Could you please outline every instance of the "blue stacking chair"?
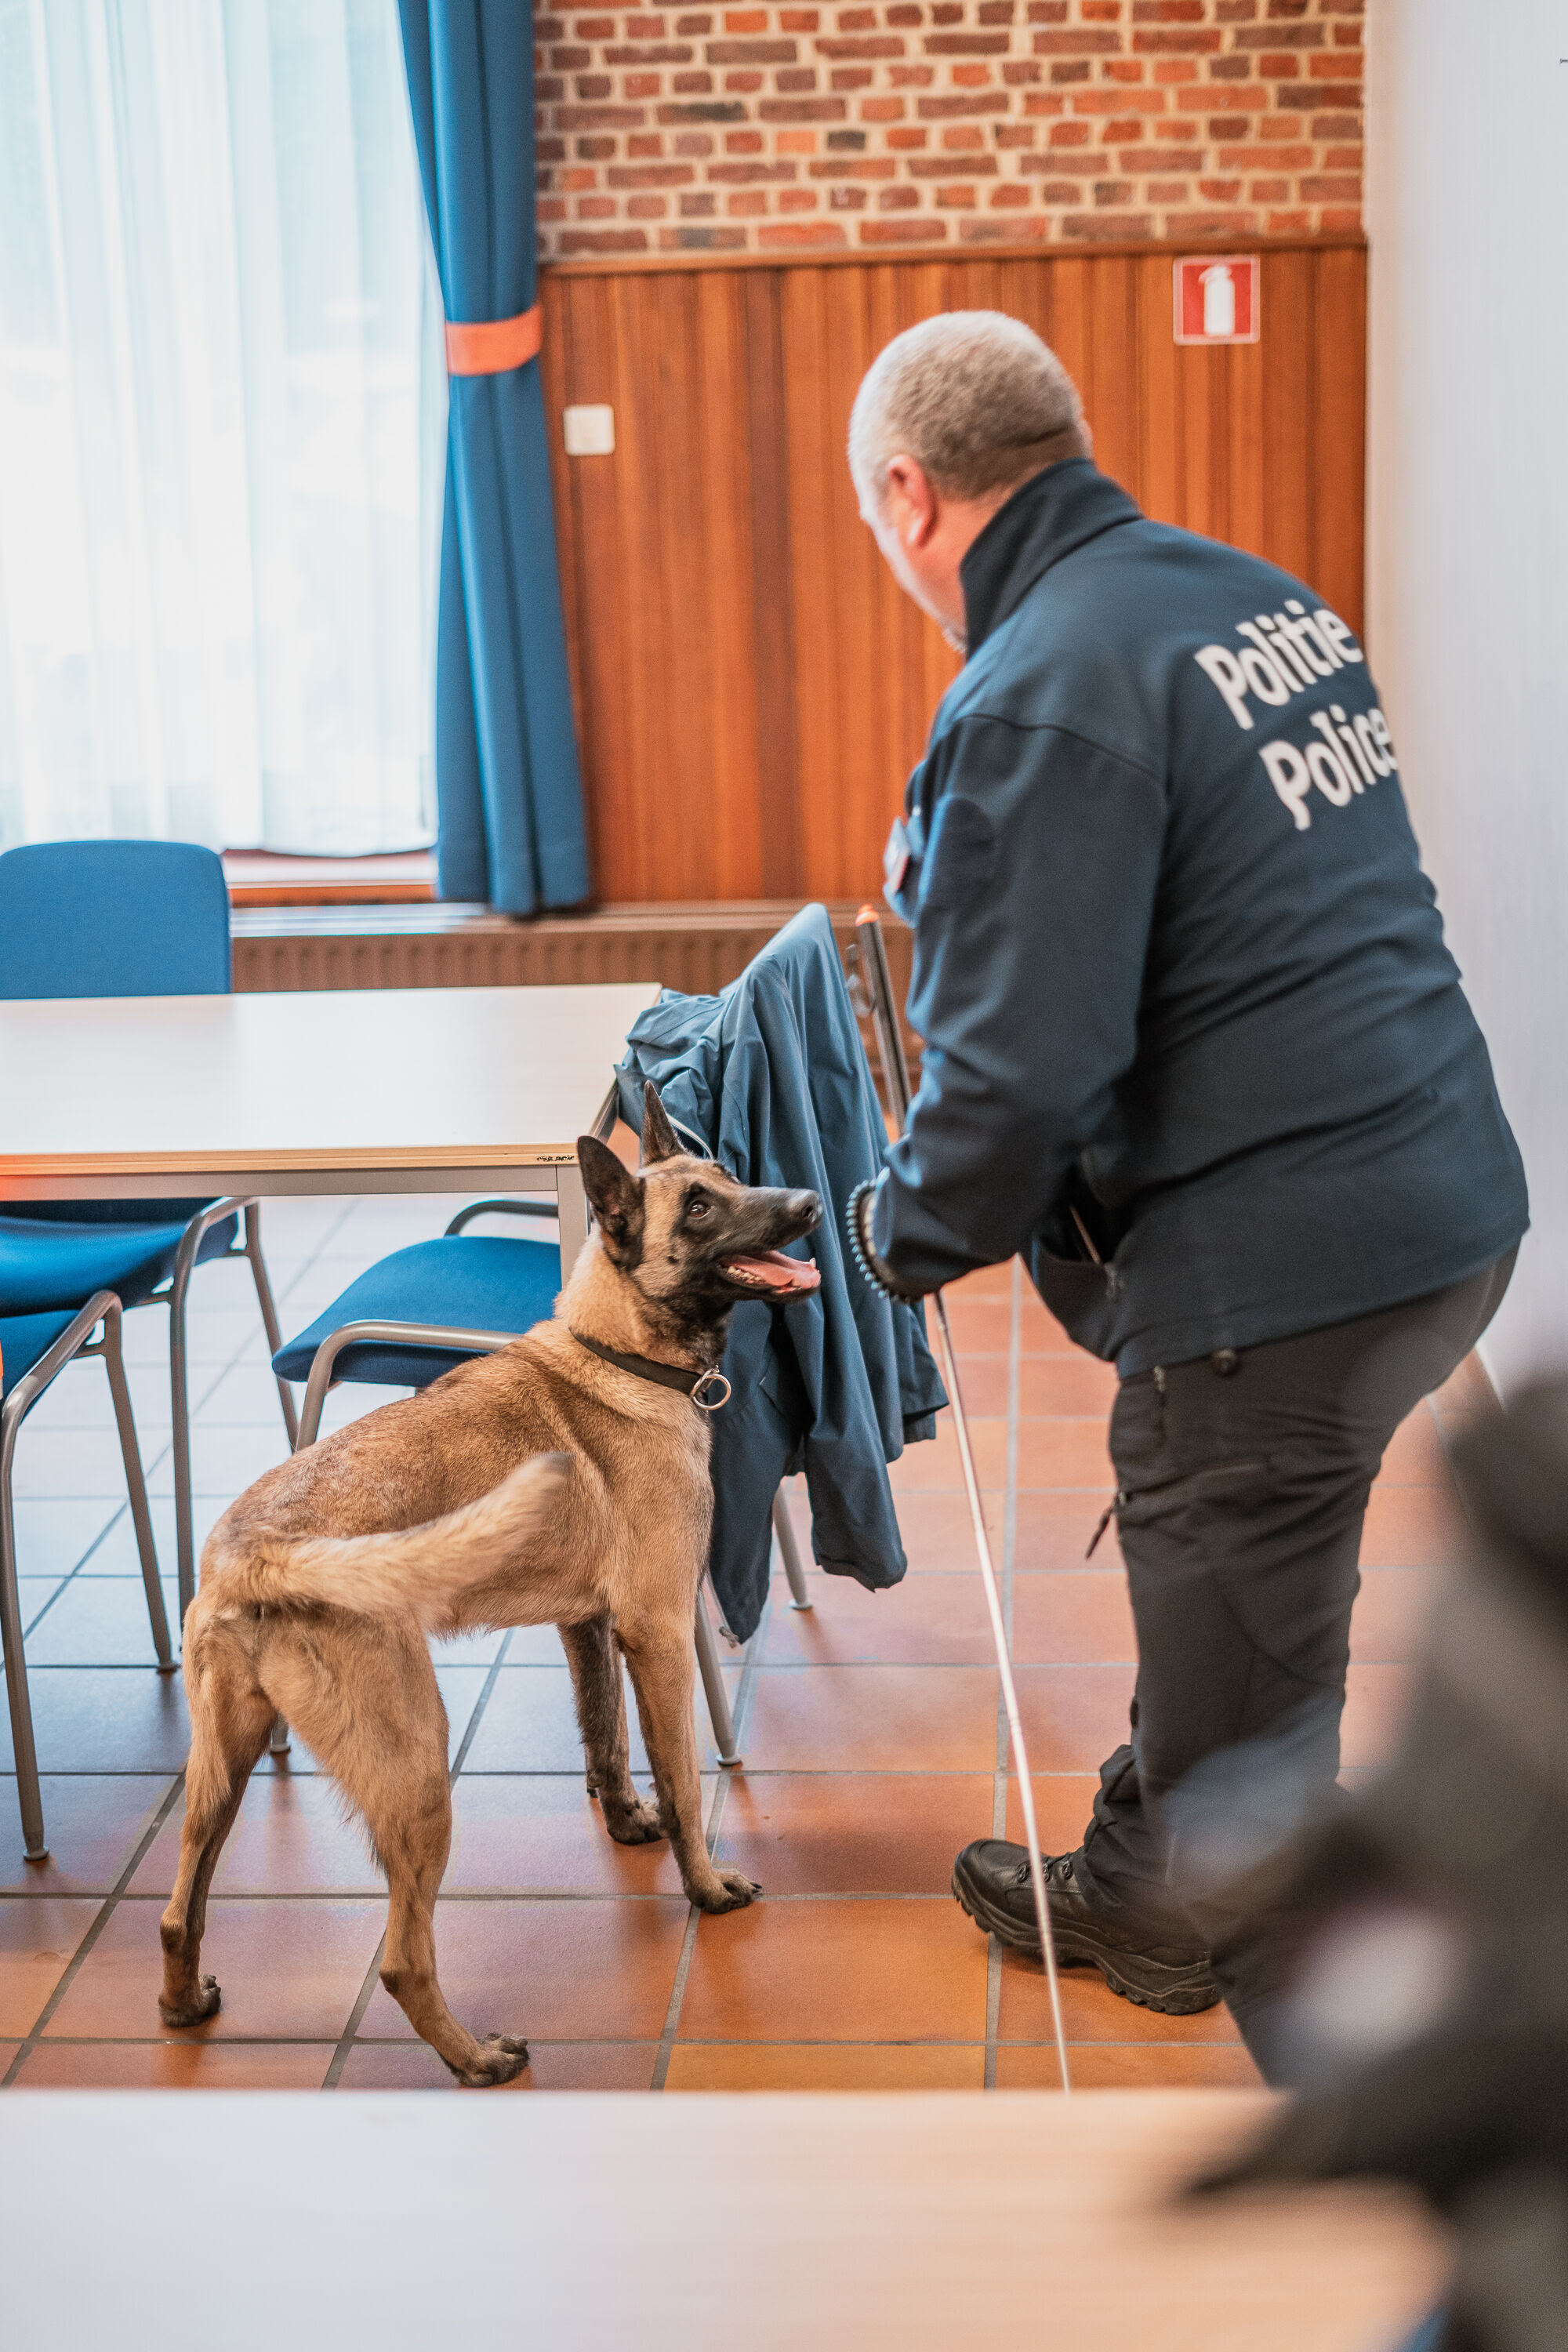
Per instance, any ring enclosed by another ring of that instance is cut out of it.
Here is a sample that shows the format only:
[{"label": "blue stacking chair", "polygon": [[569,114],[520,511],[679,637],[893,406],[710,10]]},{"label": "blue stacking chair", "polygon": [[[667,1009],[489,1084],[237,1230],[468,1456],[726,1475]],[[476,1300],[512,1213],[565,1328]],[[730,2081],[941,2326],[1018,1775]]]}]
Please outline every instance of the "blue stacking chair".
[{"label": "blue stacking chair", "polygon": [[[232,984],[228,897],[220,857],[200,845],[151,841],[39,843],[0,854],[0,997],[15,999],[228,993]],[[168,1307],[178,1578],[182,1616],[195,1591],[186,1320],[187,1288],[197,1264],[243,1255],[249,1263],[269,1349],[279,1349],[280,1333],[262,1251],[259,1203],[238,1196],[216,1200],[178,1199],[5,1202],[0,1214],[0,1314],[27,1315],[79,1306],[91,1290],[111,1289],[126,1309],[150,1304]],[[298,1432],[292,1394],[280,1379],[279,1397],[290,1445]]]},{"label": "blue stacking chair", "polygon": [[[461,1361],[504,1346],[552,1315],[563,1280],[559,1240],[464,1237],[466,1225],[486,1213],[555,1218],[553,1202],[500,1200],[473,1202],[458,1214],[441,1237],[393,1253],[358,1277],[310,1327],[273,1355],[273,1370],[280,1380],[306,1381],[297,1448],[315,1443],[327,1392],[340,1380],[420,1389]],[[738,1763],[732,1723],[710,1622],[700,1599],[695,1631],[700,1667],[721,1762]],[[287,1750],[288,1729],[279,1717],[272,1735],[273,1753]],[[797,1560],[791,1582],[805,1583]]]},{"label": "blue stacking chair", "polygon": [[79,1356],[101,1356],[109,1377],[158,1664],[167,1670],[173,1661],[142,1466],[121,1349],[121,1302],[110,1290],[99,1287],[77,1307],[26,1315],[0,1314],[0,1622],[25,1851],[28,1860],[41,1860],[47,1853],[24,1651],[15,1535],[13,1464],[17,1435],[25,1416],[68,1362]]}]

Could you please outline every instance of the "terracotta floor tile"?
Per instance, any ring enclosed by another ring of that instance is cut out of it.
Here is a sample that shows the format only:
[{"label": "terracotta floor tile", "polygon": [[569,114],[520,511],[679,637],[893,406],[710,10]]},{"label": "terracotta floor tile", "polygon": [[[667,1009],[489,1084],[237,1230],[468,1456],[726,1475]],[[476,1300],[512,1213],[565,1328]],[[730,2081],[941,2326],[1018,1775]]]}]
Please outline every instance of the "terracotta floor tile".
[{"label": "terracotta floor tile", "polygon": [[984,2083],[984,2045],[953,2045],[775,2043],[676,2043],[666,2081],[668,2090],[694,2092],[808,2091],[981,2090]]},{"label": "terracotta floor tile", "polygon": [[1444,1567],[1459,1555],[1464,1538],[1458,1507],[1448,1490],[1438,1487],[1403,1487],[1378,1484],[1373,1486],[1366,1515],[1361,1554],[1363,1567]]},{"label": "terracotta floor tile", "polygon": [[[16,1443],[13,1474],[15,1493],[18,1497],[89,1499],[110,1505],[125,1503],[126,1497],[125,1469],[117,1434],[110,1428],[79,1430],[39,1426],[24,1426]],[[143,1448],[144,1466],[155,1459],[156,1438]],[[151,1468],[145,1470],[151,1486]]]},{"label": "terracotta floor tile", "polygon": [[[958,1353],[1007,1354],[1011,1342],[1012,1309],[1010,1295],[978,1299],[956,1293],[949,1297],[948,1310],[953,1347]],[[933,1317],[931,1320],[933,1354],[936,1350]]]},{"label": "terracotta floor tile", "polygon": [[1023,1354],[1058,1354],[1076,1358],[1084,1354],[1060,1324],[1044,1306],[1031,1282],[1026,1279],[1021,1292],[1020,1344]]},{"label": "terracotta floor tile", "polygon": [[[110,1576],[133,1578],[140,1585],[141,1569],[129,1510],[123,1506],[82,1562],[82,1572],[93,1577]],[[150,1507],[156,1555],[165,1572],[177,1557],[173,1499],[152,1498]],[[226,1507],[224,1497],[197,1496],[193,1505],[193,1534],[198,1559],[207,1536]]]},{"label": "terracotta floor tile", "polygon": [[679,2021],[679,2034],[690,2040],[984,2041],[987,1949],[952,1902],[810,1900],[764,1901],[742,1913],[700,1919]]},{"label": "terracotta floor tile", "polygon": [[[145,1667],[78,1669],[38,1667],[28,1674],[36,1743],[41,1772],[172,1773],[183,1769],[189,1741],[184,1691],[179,1674],[160,1674],[150,1664]],[[9,1714],[0,1720],[0,1771],[14,1771]]]},{"label": "terracotta floor tile", "polygon": [[727,1781],[717,1859],[758,1880],[767,1894],[946,1894],[954,1857],[962,1846],[991,1831],[994,1780],[990,1774],[963,1775],[735,1772]]},{"label": "terracotta floor tile", "polygon": [[[200,1966],[222,1985],[223,2006],[216,2017],[190,2032],[193,2041],[302,2039],[336,2041],[345,2025],[384,1928],[383,1902],[220,1900],[210,1905]],[[50,2037],[139,2036],[159,2032],[157,2000],[162,1976],[158,1900],[124,1900],[116,1907],[51,2020]]]},{"label": "terracotta floor tile", "polygon": [[[1091,1492],[1071,1490],[1062,1493],[1037,1491],[1019,1494],[1016,1502],[1015,1563],[1020,1570],[1043,1570],[1078,1568],[1086,1565],[1086,1553],[1113,1488],[1113,1479],[1108,1477],[1100,1489]],[[1122,1563],[1116,1527],[1114,1521],[1108,1523],[1088,1564],[1096,1569],[1120,1569]]]},{"label": "terracotta floor tile", "polygon": [[889,1665],[762,1669],[757,1675],[741,1745],[752,1769],[984,1771],[995,1766],[995,1670],[974,1667],[907,1667]]},{"label": "terracotta floor tile", "polygon": [[1009,1360],[1005,1354],[970,1353],[958,1358],[958,1376],[965,1407],[972,1418],[1005,1417],[1009,1408]]},{"label": "terracotta floor tile", "polygon": [[[575,1717],[569,1672],[563,1667],[502,1667],[465,1762],[465,1771],[570,1773],[583,1769],[582,1742]],[[628,1719],[634,1770],[647,1772],[647,1761],[628,1690]]]},{"label": "terracotta floor tile", "polygon": [[[663,2027],[689,1914],[684,1900],[545,1900],[530,1902],[442,1900],[437,1911],[437,1967],[449,2007],[476,2033],[538,2034],[552,2039],[658,2040]],[[407,2021],[379,1985],[362,2024],[366,2037],[407,2035]]]},{"label": "terracotta floor tile", "polygon": [[[1239,2039],[1229,2012],[1223,2003],[1194,2016],[1171,2016],[1131,2003],[1107,1987],[1097,1968],[1070,1965],[1059,1972],[1064,2023],[1069,2043],[1234,2043]],[[1003,1953],[999,2038],[1004,2041],[1036,2042],[1049,2040],[1053,2032],[1047,1985],[1042,1968],[1019,1954]]]},{"label": "terracotta floor tile", "polygon": [[1089,1488],[1098,1492],[1114,1487],[1115,1475],[1108,1450],[1106,1423],[1102,1416],[1021,1422],[1018,1429],[1017,1477],[1019,1488]]},{"label": "terracotta floor tile", "polygon": [[95,1900],[48,1896],[0,1898],[0,2034],[25,2037],[33,2028],[39,2014],[100,1908]]},{"label": "terracotta floor tile", "polygon": [[1351,1644],[1352,1660],[1404,1664],[1418,1655],[1428,1616],[1446,1574],[1442,1570],[1389,1568],[1364,1570],[1352,1617]]},{"label": "terracotta floor tile", "polygon": [[[140,1580],[80,1575],[71,1580],[27,1637],[26,1651],[30,1670],[48,1666],[152,1665],[156,1655],[149,1623],[145,1594]],[[174,1578],[163,1578],[164,1612],[177,1655],[179,1621],[177,1586]]]},{"label": "terracotta floor tile", "polygon": [[108,1500],[60,1498],[31,1501],[18,1496],[16,1502],[16,1540],[19,1573],[25,1576],[66,1575],[78,1566],[120,1515],[129,1517],[122,1498]]},{"label": "terracotta floor tile", "polygon": [[1348,1674],[1345,1708],[1342,1727],[1342,1761],[1348,1767],[1379,1764],[1394,1752],[1414,1684],[1414,1669],[1404,1665],[1352,1662]]},{"label": "terracotta floor tile", "polygon": [[976,1569],[909,1578],[886,1592],[870,1593],[848,1579],[810,1570],[808,1578],[814,1606],[799,1612],[790,1606],[786,1587],[780,1587],[763,1647],[763,1661],[770,1664],[983,1664],[994,1657],[984,1597]]},{"label": "terracotta floor tile", "polygon": [[1020,1412],[1024,1416],[1097,1416],[1103,1426],[1108,1420],[1118,1385],[1115,1369],[1079,1350],[1067,1356],[1023,1356],[1020,1364]]},{"label": "terracotta floor tile", "polygon": [[1452,1478],[1439,1425],[1427,1402],[1422,1402],[1396,1431],[1385,1452],[1379,1476],[1385,1485],[1433,1485],[1448,1487]]},{"label": "terracotta floor tile", "polygon": [[156,2090],[315,2090],[321,2087],[334,2053],[334,2042],[228,2042],[183,2038],[152,2042],[42,2042],[36,2046],[16,2078],[21,2087]]},{"label": "terracotta floor tile", "polygon": [[1012,1654],[1017,1663],[1107,1663],[1136,1661],[1137,1646],[1125,1576],[1117,1569],[1090,1568],[1016,1576],[1013,1590]]},{"label": "terracotta floor tile", "polygon": [[[900,1532],[910,1572],[975,1570],[974,1543],[969,1505],[961,1486],[952,1490],[896,1496]],[[1004,1497],[998,1493],[984,1497],[985,1520],[994,1549],[999,1559],[1004,1526]],[[809,1558],[809,1547],[803,1542],[803,1557]]]},{"label": "terracotta floor tile", "polygon": [[[1036,1774],[1033,1779],[1037,1823],[1043,1851],[1048,1853],[1075,1851],[1082,1841],[1099,1786],[1098,1774]],[[1022,1809],[1016,1775],[1009,1773],[1005,1837],[1021,1844],[1024,1835]]]},{"label": "terracotta floor tile", "polygon": [[[1246,2049],[1238,2042],[1220,2045],[1168,2043],[1083,2045],[1068,2049],[1070,2075],[1074,2090],[1259,2087],[1261,2079]],[[997,2089],[1055,2089],[1060,2086],[1054,2046],[998,2048],[996,2074]]]},{"label": "terracotta floor tile", "polygon": [[1014,1262],[1010,1260],[1001,1265],[981,1269],[961,1277],[946,1286],[946,1296],[951,1303],[960,1299],[967,1303],[976,1300],[1011,1300],[1014,1278]]},{"label": "terracotta floor tile", "polygon": [[30,1634],[47,1603],[64,1589],[67,1580],[58,1575],[30,1576],[23,1574],[17,1578],[18,1606],[26,1637]]},{"label": "terracotta floor tile", "polygon": [[[253,1774],[219,1861],[212,1889],[216,1895],[300,1894],[348,1889],[382,1893],[385,1881],[369,1855],[363,1832],[343,1816],[342,1801],[334,1784],[322,1775]],[[130,1894],[166,1898],[175,1881],[184,1811],[183,1799],[177,1802],[132,1881]]]},{"label": "terracotta floor tile", "polygon": [[[645,2091],[649,2088],[658,2046],[657,2042],[553,2042],[530,2040],[530,2064],[503,2089],[517,2091],[536,2090]],[[421,2042],[361,2042],[351,2049],[340,2082],[343,2090],[457,2090],[461,2087],[432,2050]]]},{"label": "terracotta floor tile", "polygon": [[1128,1710],[1135,1676],[1131,1665],[1020,1666],[1016,1676],[1031,1767],[1038,1772],[1079,1772],[1097,1770],[1107,1755],[1128,1738]]},{"label": "terracotta floor tile", "polygon": [[[569,1775],[467,1776],[460,1778],[454,1791],[454,1838],[444,1885],[447,1893],[479,1889],[514,1892],[561,1891],[612,1895],[680,1894],[679,1873],[668,1843],[621,1847],[608,1836],[599,1805],[588,1797],[581,1771]],[[710,1779],[703,1786],[704,1817],[710,1804],[713,1783]]]},{"label": "terracotta floor tile", "polygon": [[26,1863],[16,1827],[15,1780],[0,1781],[0,1892],[107,1893],[113,1887],[138,1840],[171,1785],[166,1776],[96,1776],[64,1774],[41,1776],[41,1790],[49,1854],[42,1863]]},{"label": "terracotta floor tile", "polygon": [[[908,1496],[928,1488],[963,1488],[963,1475],[950,1413],[938,1417],[936,1438],[910,1444],[900,1459],[889,1466],[889,1475],[896,1496]],[[983,1490],[999,1490],[1005,1486],[1006,1472],[1006,1426],[1005,1419],[971,1416],[970,1433],[977,1471]]]}]

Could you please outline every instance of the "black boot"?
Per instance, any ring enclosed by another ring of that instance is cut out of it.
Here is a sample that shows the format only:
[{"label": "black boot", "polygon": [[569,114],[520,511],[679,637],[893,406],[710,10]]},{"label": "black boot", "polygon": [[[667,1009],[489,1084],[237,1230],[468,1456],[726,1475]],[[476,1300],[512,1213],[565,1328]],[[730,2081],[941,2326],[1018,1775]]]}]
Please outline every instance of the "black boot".
[{"label": "black boot", "polygon": [[[1059,1965],[1094,1964],[1110,1989],[1131,2001],[1164,2013],[1182,2015],[1205,2011],[1221,2000],[1202,1946],[1167,1941],[1161,1927],[1141,1927],[1133,1916],[1090,1897],[1076,1878],[1073,1854],[1042,1857],[1054,1946]],[[1040,1946],[1026,1847],[999,1840],[983,1840],[967,1846],[957,1858],[951,1885],[961,1907],[981,1928],[1012,1948],[1039,1958]]]}]

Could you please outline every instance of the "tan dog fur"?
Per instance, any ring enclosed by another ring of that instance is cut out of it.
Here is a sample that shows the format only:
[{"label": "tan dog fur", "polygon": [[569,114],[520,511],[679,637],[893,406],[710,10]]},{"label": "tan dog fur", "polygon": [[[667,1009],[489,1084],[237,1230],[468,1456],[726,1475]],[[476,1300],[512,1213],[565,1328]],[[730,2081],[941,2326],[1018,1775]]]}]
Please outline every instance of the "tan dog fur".
[{"label": "tan dog fur", "polygon": [[[599,1223],[549,1320],[507,1348],[460,1365],[410,1399],[389,1403],[265,1475],[225,1513],[204,1547],[199,1591],[185,1621],[184,1670],[193,1727],[179,1873],[163,1923],[164,2023],[190,2026],[217,2010],[219,1987],[198,1972],[207,1894],[222,1847],[277,1711],[299,1732],[363,1822],[389,1885],[389,1916],[381,1979],[416,2031],[467,2084],[505,2082],[528,2062],[524,2043],[495,2035],[480,2043],[447,2010],[437,1979],[433,1914],[450,1843],[447,1726],[426,1639],[473,1629],[556,1623],[572,1672],[589,1783],[618,1843],[671,1840],[687,1895],[705,1911],[748,1905],[759,1890],[740,1873],[714,1868],[704,1842],[693,1712],[693,1618],[711,1520],[709,1417],[685,1395],[606,1363],[576,1342],[574,1329],[619,1351],[697,1370],[717,1363],[741,1284],[722,1273],[723,1255],[770,1249],[807,1231],[821,1213],[815,1195],[745,1189],[713,1164],[683,1154],[649,1087],[643,1170],[634,1177],[591,1137],[578,1150]],[[658,1803],[641,1801],[629,1774],[621,1654],[630,1671]]]}]

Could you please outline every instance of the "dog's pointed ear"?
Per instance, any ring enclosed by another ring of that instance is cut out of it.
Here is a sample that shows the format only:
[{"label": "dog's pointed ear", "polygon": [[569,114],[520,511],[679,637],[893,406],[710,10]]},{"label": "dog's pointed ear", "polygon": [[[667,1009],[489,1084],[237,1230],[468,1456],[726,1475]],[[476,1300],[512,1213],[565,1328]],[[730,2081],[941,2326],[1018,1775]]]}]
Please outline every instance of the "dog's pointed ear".
[{"label": "dog's pointed ear", "polygon": [[599,1225],[604,1248],[614,1263],[627,1270],[640,1262],[644,1216],[642,1186],[611,1150],[596,1137],[585,1134],[577,1139],[578,1163],[585,1192]]},{"label": "dog's pointed ear", "polygon": [[644,1098],[644,1116],[640,1149],[640,1164],[647,1165],[679,1155],[682,1149],[653,1081],[645,1081]]}]

